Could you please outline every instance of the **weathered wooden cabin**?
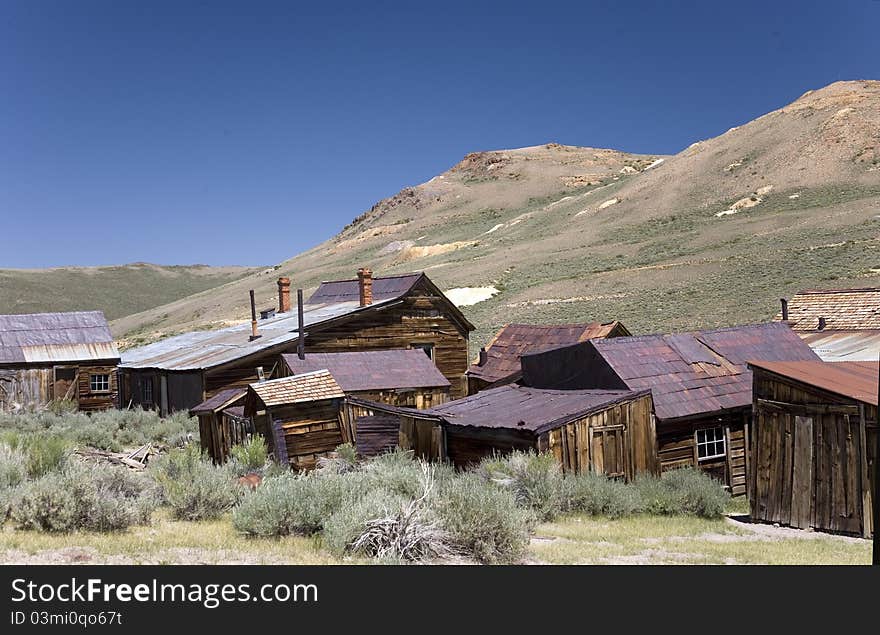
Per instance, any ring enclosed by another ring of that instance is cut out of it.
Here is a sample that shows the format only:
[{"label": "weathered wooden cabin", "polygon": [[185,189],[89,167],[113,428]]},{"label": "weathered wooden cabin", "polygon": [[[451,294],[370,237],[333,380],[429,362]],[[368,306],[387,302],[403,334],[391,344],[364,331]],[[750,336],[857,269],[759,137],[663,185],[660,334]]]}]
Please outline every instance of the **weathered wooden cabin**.
[{"label": "weathered wooden cabin", "polygon": [[522,374],[520,360],[521,356],[574,344],[594,338],[608,338],[631,335],[622,322],[615,321],[606,323],[565,324],[555,325],[509,324],[501,328],[485,347],[481,349],[478,357],[467,370],[468,394],[472,395],[482,390],[512,383],[520,379]]},{"label": "weathered wooden cabin", "polygon": [[416,456],[437,460],[447,460],[459,467],[473,465],[485,457],[515,450],[549,452],[555,456],[565,472],[580,473],[589,471],[628,480],[638,473],[659,473],[656,450],[656,438],[650,390],[545,390],[513,384],[482,391],[475,395],[424,411],[397,411],[400,421],[399,446],[413,451]]},{"label": "weathered wooden cabin", "polygon": [[[467,389],[464,376],[468,363],[468,337],[474,328],[457,307],[422,273],[373,278],[370,269],[360,269],[357,279],[323,282],[303,305],[305,353],[354,351],[410,348],[419,350],[429,357],[449,382],[451,397],[462,397]],[[251,325],[243,324],[215,331],[190,332],[124,352],[121,366],[123,402],[160,410],[162,414],[189,409],[226,388],[244,387],[262,377],[271,377],[280,354],[296,352],[299,338],[297,309],[290,306],[290,280],[280,277],[278,312],[256,322],[257,337],[253,338]]]},{"label": "weathered wooden cabin", "polygon": [[750,497],[752,519],[794,527],[873,536],[873,500],[876,452],[878,389],[878,362],[819,362],[752,362],[754,406],[754,421],[752,425]]},{"label": "weathered wooden cabin", "polygon": [[120,358],[104,315],[99,311],[10,315],[0,315],[0,410],[32,410],[58,400],[71,400],[83,411],[106,409],[118,405],[117,368]]},{"label": "weathered wooden cabin", "polygon": [[351,441],[341,423],[344,393],[328,371],[321,370],[313,372],[255,383],[248,386],[244,409],[244,415],[253,421],[256,433],[261,434],[278,462],[300,470],[313,468],[320,457],[329,455],[340,444]]},{"label": "weathered wooden cabin", "polygon": [[880,355],[880,287],[866,288],[815,290],[801,291],[788,300],[782,299],[782,310],[775,316],[774,320],[786,322],[817,354],[823,361],[876,361]]},{"label": "weathered wooden cabin", "polygon": [[215,463],[223,463],[228,459],[232,446],[243,443],[248,440],[254,431],[252,422],[244,416],[243,404],[247,391],[242,388],[232,388],[221,391],[189,410],[190,417],[198,417],[201,448],[211,456]]},{"label": "weathered wooden cabin", "polygon": [[574,389],[651,390],[653,395],[660,465],[664,471],[686,466],[698,467],[725,483],[734,495],[744,495],[747,489],[748,457],[748,425],[751,419],[752,375],[746,363],[753,360],[784,361],[819,361],[812,350],[784,324],[772,323],[679,334],[595,339],[584,343],[522,357],[523,384],[543,388]]}]

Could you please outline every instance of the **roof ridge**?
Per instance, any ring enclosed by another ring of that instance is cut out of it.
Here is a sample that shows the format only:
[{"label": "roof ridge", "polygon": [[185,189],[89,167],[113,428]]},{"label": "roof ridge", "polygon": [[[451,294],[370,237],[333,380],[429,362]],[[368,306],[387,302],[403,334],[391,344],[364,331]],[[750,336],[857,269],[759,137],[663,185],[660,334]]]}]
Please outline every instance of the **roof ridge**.
[{"label": "roof ridge", "polygon": [[[373,276],[371,280],[375,281],[381,279],[401,278],[424,275],[424,272],[411,272],[407,273],[377,276]],[[345,278],[347,279],[327,280],[322,280],[319,284],[329,284],[345,282],[358,282],[358,278]]]}]

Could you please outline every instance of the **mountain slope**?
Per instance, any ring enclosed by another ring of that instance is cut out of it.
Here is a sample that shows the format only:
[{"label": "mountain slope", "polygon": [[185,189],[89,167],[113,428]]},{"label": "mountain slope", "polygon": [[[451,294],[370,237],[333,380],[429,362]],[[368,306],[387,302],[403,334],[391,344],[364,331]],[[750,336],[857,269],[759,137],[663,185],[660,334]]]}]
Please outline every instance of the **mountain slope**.
[{"label": "mountain slope", "polygon": [[0,313],[26,313],[48,311],[103,310],[108,320],[143,311],[243,277],[253,272],[255,268],[237,267],[211,267],[203,265],[183,266],[163,266],[144,263],[98,267],[69,267],[34,270],[16,269],[0,269]]},{"label": "mountain slope", "polygon": [[308,290],[321,280],[352,276],[358,266],[369,265],[378,274],[424,269],[443,288],[494,287],[499,293],[464,310],[480,328],[473,340],[478,347],[496,327],[508,322],[621,320],[634,332],[710,327],[767,319],[777,310],[778,298],[804,287],[880,284],[880,81],[837,82],[715,138],[697,143],[670,158],[555,145],[472,154],[442,175],[378,203],[332,239],[277,266],[241,280],[113,323],[116,332],[148,339],[183,328],[211,326],[247,317],[247,289],[256,288],[261,306],[274,304],[274,278],[283,274]]}]

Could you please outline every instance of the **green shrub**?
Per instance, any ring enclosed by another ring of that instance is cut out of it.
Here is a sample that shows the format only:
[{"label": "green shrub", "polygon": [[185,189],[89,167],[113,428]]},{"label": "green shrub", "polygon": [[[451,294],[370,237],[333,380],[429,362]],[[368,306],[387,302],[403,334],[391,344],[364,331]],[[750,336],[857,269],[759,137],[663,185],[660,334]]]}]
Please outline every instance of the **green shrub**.
[{"label": "green shrub", "polygon": [[358,469],[357,453],[355,448],[350,442],[337,446],[332,457],[320,457],[317,462],[316,469],[320,472],[346,473]]},{"label": "green shrub", "polygon": [[[365,496],[351,505],[344,506],[333,513],[326,521],[323,533],[323,544],[332,552],[337,555],[342,555],[351,552],[353,543],[364,534],[369,521],[397,514],[407,501],[404,497],[381,489],[368,492]],[[363,555],[375,555],[373,552]]]},{"label": "green shrub", "polygon": [[146,524],[156,504],[147,480],[131,473],[127,468],[104,466],[87,466],[80,464],[71,464],[64,471],[50,473],[17,489],[9,503],[9,514],[18,528],[57,532],[65,532],[80,529],[104,532],[123,530],[135,524]]},{"label": "green shrub", "polygon": [[520,505],[534,511],[540,520],[552,520],[561,510],[562,471],[553,454],[515,451],[507,455],[483,459],[477,470],[484,478],[511,491]]},{"label": "green shrub", "polygon": [[[391,452],[381,454],[368,460],[360,465],[360,471],[366,480],[369,489],[381,488],[409,499],[415,499],[422,495],[424,487],[424,475],[422,465],[419,461],[414,460],[412,451],[407,451],[398,449]],[[438,486],[454,474],[452,468],[446,465],[434,465],[433,477]]]},{"label": "green shrub", "polygon": [[191,521],[217,518],[234,506],[244,493],[244,488],[236,481],[233,471],[227,466],[216,466],[202,455],[199,446],[191,445],[185,448],[175,449],[162,457],[151,466],[151,473],[157,484],[161,487],[162,497],[171,510],[173,516],[178,519]]},{"label": "green shrub", "polygon": [[443,483],[442,489],[432,506],[441,528],[449,534],[451,542],[458,550],[484,562],[514,562],[523,556],[529,540],[529,534],[535,519],[532,513],[519,507],[512,492],[486,482],[483,477],[473,474],[463,474]]},{"label": "green shrub", "polygon": [[0,490],[12,488],[17,486],[27,478],[28,472],[27,458],[25,454],[19,450],[15,449],[4,443],[0,443]]},{"label": "green shrub", "polygon": [[640,513],[643,509],[644,505],[640,492],[634,486],[593,473],[587,473],[576,475],[566,475],[562,481],[561,494],[563,512],[580,512],[592,515],[618,518]]},{"label": "green shrub", "polygon": [[230,451],[231,457],[232,469],[240,476],[255,472],[261,472],[267,463],[269,455],[267,446],[263,438],[258,435],[253,435],[249,440],[241,444],[233,446]]},{"label": "green shrub", "polygon": [[30,478],[35,479],[50,473],[62,470],[67,463],[71,449],[71,443],[63,437],[50,434],[33,433],[25,437],[21,437],[20,449],[24,452],[27,458],[27,470]]},{"label": "green shrub", "polygon": [[664,473],[662,478],[643,476],[636,479],[635,486],[639,491],[644,502],[645,512],[660,515],[687,514],[708,518],[718,518],[722,516],[730,496],[721,483],[699,470],[692,468],[685,468]]}]

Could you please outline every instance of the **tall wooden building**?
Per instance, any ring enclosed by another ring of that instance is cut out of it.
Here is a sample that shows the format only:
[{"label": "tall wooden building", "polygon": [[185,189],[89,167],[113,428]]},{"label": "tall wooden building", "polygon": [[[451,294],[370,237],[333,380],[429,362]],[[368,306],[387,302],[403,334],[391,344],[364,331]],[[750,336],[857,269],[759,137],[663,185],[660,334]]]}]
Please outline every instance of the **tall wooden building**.
[{"label": "tall wooden building", "polygon": [[782,361],[819,360],[812,350],[784,324],[772,323],[668,335],[654,335],[597,340],[523,357],[523,384],[544,388],[571,389],[600,388],[609,389],[652,390],[656,416],[660,468],[667,470],[685,466],[696,466],[727,484],[734,495],[746,494],[748,465],[748,427],[751,417],[752,395],[752,374],[746,363],[753,360]]},{"label": "tall wooden building", "polygon": [[[373,278],[371,270],[360,269],[357,279],[323,282],[304,304],[305,353],[380,350],[408,348],[420,350],[429,357],[450,383],[450,394],[454,399],[466,393],[464,374],[468,364],[468,337],[474,328],[457,307],[422,273]],[[191,332],[124,352],[121,365],[123,402],[158,409],[164,414],[177,410],[187,410],[224,389],[247,386],[262,377],[271,377],[281,354],[296,352],[299,338],[297,310],[290,303],[290,280],[281,277],[279,284],[279,305],[277,314],[257,321],[258,338],[252,337],[251,325],[243,324],[215,331]]]},{"label": "tall wooden building", "polygon": [[878,376],[878,362],[754,362],[750,364],[754,378],[754,422],[752,426],[750,496],[752,519],[795,527],[854,534],[870,537],[873,533],[874,486],[876,455]]},{"label": "tall wooden building", "polygon": [[79,410],[98,410],[117,406],[117,368],[120,358],[104,315],[99,311],[10,315],[0,315],[0,410],[28,410],[43,406],[54,400],[69,400],[75,402]]}]

